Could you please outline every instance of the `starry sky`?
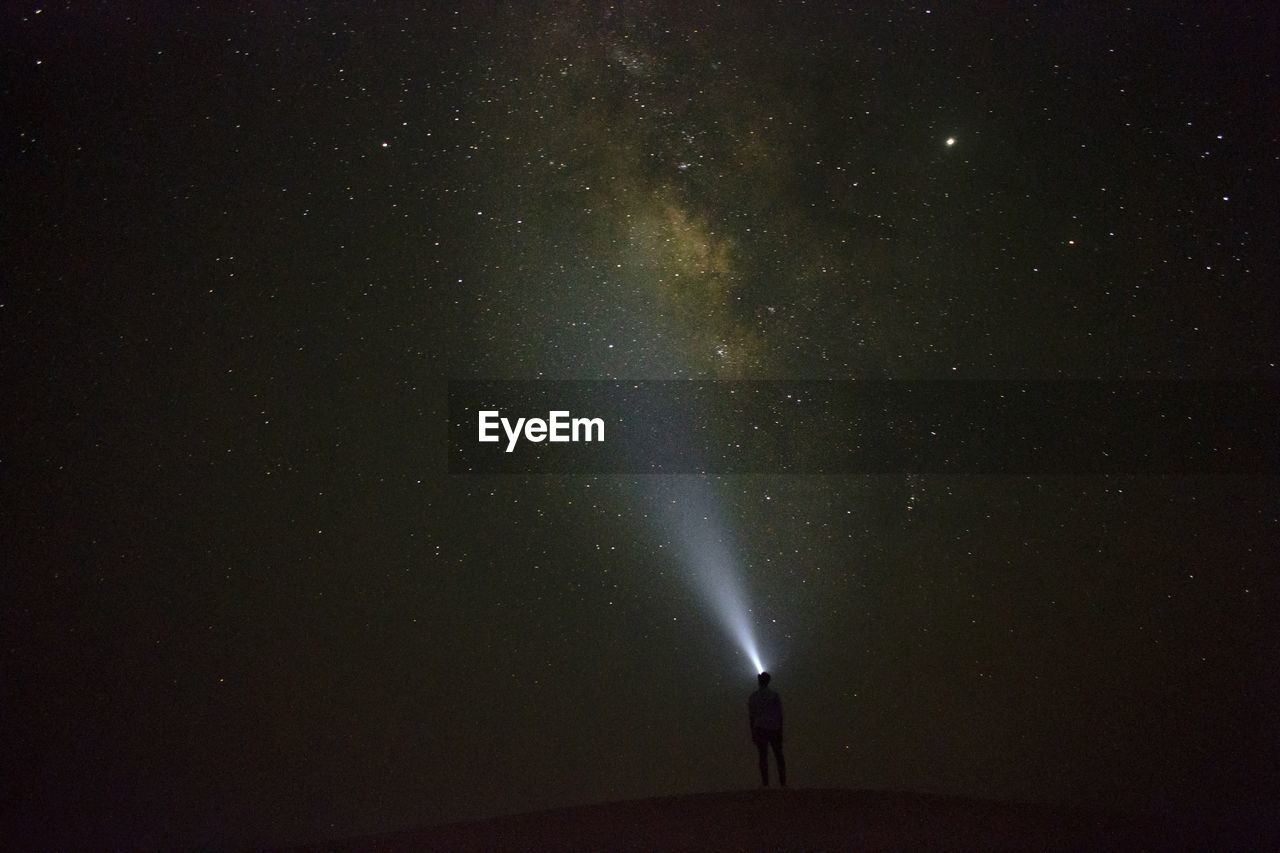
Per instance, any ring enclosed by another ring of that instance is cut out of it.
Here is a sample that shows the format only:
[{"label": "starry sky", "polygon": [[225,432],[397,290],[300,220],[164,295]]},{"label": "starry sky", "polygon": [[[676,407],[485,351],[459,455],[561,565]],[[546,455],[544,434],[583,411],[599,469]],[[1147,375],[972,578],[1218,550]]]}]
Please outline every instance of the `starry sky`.
[{"label": "starry sky", "polygon": [[[448,473],[446,382],[471,379],[1220,379],[1279,380],[1277,22],[1265,4],[486,3],[10,3],[0,13],[3,114],[3,536],[4,798],[24,846],[245,847],[310,841],[546,807],[753,785],[754,760],[743,713],[753,674],[687,578],[675,527],[638,497],[652,484],[634,475]],[[1280,794],[1275,566],[1280,555],[1280,485],[1273,469],[1244,475],[715,475],[701,484],[732,539],[745,599],[787,712],[789,762],[796,785],[911,790],[1256,820]]]}]

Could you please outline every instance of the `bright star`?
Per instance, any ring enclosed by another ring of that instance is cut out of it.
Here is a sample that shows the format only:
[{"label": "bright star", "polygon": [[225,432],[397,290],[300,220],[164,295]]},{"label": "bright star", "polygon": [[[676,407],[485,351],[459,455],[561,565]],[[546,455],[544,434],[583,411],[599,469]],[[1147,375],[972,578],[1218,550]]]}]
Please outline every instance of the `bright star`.
[{"label": "bright star", "polygon": [[948,137],[945,141],[946,146],[950,147],[954,145],[956,141],[954,137]]}]

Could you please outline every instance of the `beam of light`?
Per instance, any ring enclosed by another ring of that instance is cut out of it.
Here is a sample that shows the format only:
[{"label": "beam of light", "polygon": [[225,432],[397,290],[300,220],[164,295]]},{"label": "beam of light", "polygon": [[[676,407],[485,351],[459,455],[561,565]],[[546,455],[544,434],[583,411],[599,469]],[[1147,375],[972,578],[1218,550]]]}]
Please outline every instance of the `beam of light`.
[{"label": "beam of light", "polygon": [[648,497],[655,507],[655,518],[662,532],[668,536],[693,588],[701,597],[758,674],[765,669],[753,629],[735,556],[737,550],[729,527],[721,514],[719,497],[705,477],[697,476],[653,477],[648,483]]}]

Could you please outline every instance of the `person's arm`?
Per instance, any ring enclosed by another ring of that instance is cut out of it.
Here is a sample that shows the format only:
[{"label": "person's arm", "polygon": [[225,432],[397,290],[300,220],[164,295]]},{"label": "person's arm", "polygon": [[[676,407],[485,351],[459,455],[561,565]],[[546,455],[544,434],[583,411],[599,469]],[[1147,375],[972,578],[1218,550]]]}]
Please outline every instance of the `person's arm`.
[{"label": "person's arm", "polygon": [[754,724],[755,712],[754,705],[750,696],[747,703],[748,705],[748,715],[749,731],[754,732]]}]

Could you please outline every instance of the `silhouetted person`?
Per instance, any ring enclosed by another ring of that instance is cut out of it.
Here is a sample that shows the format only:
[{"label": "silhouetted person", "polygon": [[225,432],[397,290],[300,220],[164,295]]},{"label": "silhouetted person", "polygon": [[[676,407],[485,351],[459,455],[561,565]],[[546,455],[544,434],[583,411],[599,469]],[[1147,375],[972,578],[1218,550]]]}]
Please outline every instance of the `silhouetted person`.
[{"label": "silhouetted person", "polygon": [[749,722],[753,741],[757,747],[762,785],[768,787],[769,783],[767,753],[770,746],[774,754],[780,786],[786,788],[786,772],[783,751],[783,716],[780,696],[768,687],[771,677],[766,671],[758,675],[759,689],[750,695],[748,702]]}]

